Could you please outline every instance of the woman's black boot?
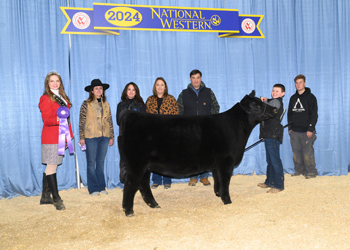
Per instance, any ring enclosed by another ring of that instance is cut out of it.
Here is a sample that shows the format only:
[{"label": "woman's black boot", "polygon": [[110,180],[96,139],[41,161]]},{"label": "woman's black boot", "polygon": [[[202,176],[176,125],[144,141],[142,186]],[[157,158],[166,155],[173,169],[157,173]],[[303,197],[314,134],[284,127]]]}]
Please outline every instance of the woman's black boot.
[{"label": "woman's black boot", "polygon": [[52,193],[53,199],[53,203],[57,210],[64,210],[65,208],[64,203],[63,205],[63,201],[61,198],[58,193],[58,188],[57,183],[56,172],[55,174],[49,175],[46,176],[50,189]]},{"label": "woman's black boot", "polygon": [[40,201],[40,205],[47,204],[52,204],[54,203],[52,198],[51,197],[51,193],[49,187],[49,186],[45,172],[43,174],[42,191],[42,195]]}]

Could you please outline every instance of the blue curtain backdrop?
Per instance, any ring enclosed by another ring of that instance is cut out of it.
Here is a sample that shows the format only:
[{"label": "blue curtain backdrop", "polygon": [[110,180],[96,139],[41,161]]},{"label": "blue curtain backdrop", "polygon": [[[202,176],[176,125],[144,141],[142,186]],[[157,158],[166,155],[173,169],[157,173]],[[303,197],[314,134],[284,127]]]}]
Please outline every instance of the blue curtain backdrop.
[{"label": "blue curtain backdrop", "polygon": [[[83,90],[93,79],[98,78],[111,85],[106,94],[112,110],[116,138],[119,134],[115,118],[116,108],[124,87],[129,81],[137,82],[144,100],[152,94],[152,87],[156,77],[163,76],[169,85],[169,93],[177,97],[189,82],[189,72],[193,69],[202,70],[204,83],[213,90],[223,111],[227,110],[255,88],[258,96],[270,96],[273,84],[282,83],[287,87],[283,105],[288,106],[290,96],[295,93],[293,78],[300,73],[306,75],[306,83],[318,100],[319,112],[315,150],[317,168],[320,175],[347,175],[350,161],[349,118],[350,94],[349,74],[350,70],[350,2],[346,0],[278,0],[252,1],[242,0],[231,1],[219,0],[138,0],[126,1],[70,0],[70,7],[93,8],[93,2],[122,3],[129,4],[238,9],[241,14],[264,14],[260,27],[266,39],[220,38],[214,33],[137,31],[120,31],[120,35],[71,35],[71,81],[69,77],[69,36],[60,33],[67,21],[59,7],[67,5],[67,0],[54,1],[40,0],[14,0],[0,2],[0,85],[2,92],[0,99],[1,116],[0,123],[0,198],[9,198],[21,195],[32,196],[41,193],[42,173],[46,167],[41,164],[41,131],[43,123],[38,105],[39,99],[44,90],[44,78],[49,71],[56,70],[61,74],[66,91],[72,102],[71,119],[75,138],[79,138],[78,126],[80,105],[89,95]],[[264,174],[266,169],[264,145],[260,144],[246,153],[241,163],[233,174]],[[75,176],[75,158],[66,151],[63,163],[58,169],[59,190],[77,187]],[[105,165],[105,172],[108,188],[115,188],[119,182],[119,156],[117,143],[108,149]],[[286,130],[281,149],[281,157],[286,173],[293,173],[292,153],[288,135]],[[86,185],[86,155],[77,147],[76,154],[83,184]],[[249,139],[247,146],[259,139],[257,125]],[[287,123],[285,116],[282,124]]]}]

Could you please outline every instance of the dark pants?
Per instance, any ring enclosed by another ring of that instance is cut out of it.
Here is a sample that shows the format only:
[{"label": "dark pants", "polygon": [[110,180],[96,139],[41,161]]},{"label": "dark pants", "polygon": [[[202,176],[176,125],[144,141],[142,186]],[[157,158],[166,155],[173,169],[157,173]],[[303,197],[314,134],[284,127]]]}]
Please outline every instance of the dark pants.
[{"label": "dark pants", "polygon": [[267,138],[264,139],[265,144],[266,154],[267,167],[265,184],[269,186],[280,190],[284,190],[284,175],[283,166],[280,157],[280,143],[278,140]]},{"label": "dark pants", "polygon": [[164,176],[154,173],[152,175],[152,182],[156,184],[160,185],[164,184],[163,185],[169,184],[169,186],[172,182],[171,183],[171,178],[169,177]]},{"label": "dark pants", "polygon": [[312,176],[316,176],[317,172],[314,154],[314,150],[313,145],[317,137],[314,130],[312,137],[310,138],[307,137],[306,132],[296,132],[291,129],[290,136],[290,141],[293,153],[293,159],[294,163],[295,173],[300,174]]},{"label": "dark pants", "polygon": [[97,138],[85,139],[86,146],[87,168],[87,182],[89,193],[104,191],[106,187],[104,173],[104,161],[107,151],[109,142],[109,138],[105,137],[99,137]]}]

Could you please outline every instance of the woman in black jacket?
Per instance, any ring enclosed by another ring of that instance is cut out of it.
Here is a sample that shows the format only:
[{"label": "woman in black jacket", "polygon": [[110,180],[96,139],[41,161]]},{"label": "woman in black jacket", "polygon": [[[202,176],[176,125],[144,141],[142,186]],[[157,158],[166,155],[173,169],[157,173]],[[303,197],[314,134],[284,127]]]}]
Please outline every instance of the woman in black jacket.
[{"label": "woman in black jacket", "polygon": [[[121,119],[120,115],[123,110],[131,110],[141,112],[146,112],[146,108],[142,98],[140,95],[140,92],[138,86],[133,82],[129,82],[125,87],[122,93],[121,98],[121,102],[118,103],[117,108],[117,125],[120,126],[120,119]],[[123,183],[125,182],[125,173],[126,173],[124,160],[120,154],[120,182]]]}]

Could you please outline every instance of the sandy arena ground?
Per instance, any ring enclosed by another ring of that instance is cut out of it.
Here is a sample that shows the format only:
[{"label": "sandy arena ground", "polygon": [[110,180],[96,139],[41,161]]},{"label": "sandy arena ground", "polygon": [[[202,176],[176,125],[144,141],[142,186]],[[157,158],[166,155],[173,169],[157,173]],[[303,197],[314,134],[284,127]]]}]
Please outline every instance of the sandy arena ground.
[{"label": "sandy arena ground", "polygon": [[194,187],[190,187],[185,183],[172,185],[171,189],[165,190],[162,185],[152,192],[162,209],[151,209],[143,201],[139,192],[136,194],[134,210],[135,216],[130,218],[125,216],[121,206],[123,192],[119,189],[108,190],[109,194],[104,196],[90,197],[86,188],[61,191],[60,194],[67,209],[63,211],[56,211],[53,205],[39,205],[40,197],[19,197],[8,200],[4,199],[0,200],[0,249],[147,249],[151,250],[176,249],[295,249],[350,249],[350,176],[325,176],[307,180],[302,177],[293,177],[285,174],[285,191],[275,194],[266,193],[267,189],[258,188],[257,183],[265,181],[265,176],[233,176],[231,180],[230,192],[233,203],[229,205],[223,205],[222,200],[214,195],[213,186],[204,187],[200,182]]}]

